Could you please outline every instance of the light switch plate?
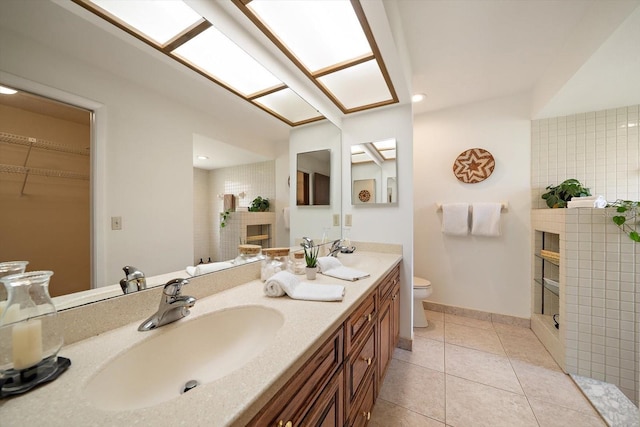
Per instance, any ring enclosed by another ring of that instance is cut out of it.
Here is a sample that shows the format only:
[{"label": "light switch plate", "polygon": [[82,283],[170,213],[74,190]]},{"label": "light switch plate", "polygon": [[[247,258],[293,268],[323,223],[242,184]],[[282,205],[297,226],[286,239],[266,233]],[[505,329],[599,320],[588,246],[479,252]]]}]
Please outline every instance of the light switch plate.
[{"label": "light switch plate", "polygon": [[119,217],[111,217],[111,229],[114,230],[122,230],[122,218],[118,216]]},{"label": "light switch plate", "polygon": [[347,227],[351,227],[352,225],[352,215],[350,214],[345,214],[345,226]]},{"label": "light switch plate", "polygon": [[333,214],[333,226],[340,226],[340,214]]}]

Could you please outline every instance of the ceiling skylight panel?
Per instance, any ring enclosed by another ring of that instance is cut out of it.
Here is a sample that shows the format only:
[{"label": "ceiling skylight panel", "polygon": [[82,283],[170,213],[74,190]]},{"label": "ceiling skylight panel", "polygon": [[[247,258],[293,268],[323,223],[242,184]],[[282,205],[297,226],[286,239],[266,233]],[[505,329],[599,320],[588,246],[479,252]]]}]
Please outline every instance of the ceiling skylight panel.
[{"label": "ceiling skylight panel", "polygon": [[393,98],[390,92],[384,77],[375,60],[372,60],[317,78],[335,97],[342,105],[342,106],[348,110],[379,103],[392,102]]},{"label": "ceiling skylight panel", "polygon": [[311,73],[334,65],[372,54],[371,48],[360,23],[349,0],[253,0],[246,5],[296,57]]},{"label": "ceiling skylight panel", "polygon": [[202,71],[247,97],[251,95],[273,87],[284,84],[263,66],[214,27],[211,27],[175,49],[172,53],[186,61]]},{"label": "ceiling skylight panel", "polygon": [[163,45],[202,19],[200,15],[180,0],[129,0],[125,1],[103,0],[91,0],[91,2],[158,44]]},{"label": "ceiling skylight panel", "polygon": [[290,88],[286,88],[252,100],[256,103],[272,111],[293,123],[298,123],[322,118],[318,111],[309,104]]}]

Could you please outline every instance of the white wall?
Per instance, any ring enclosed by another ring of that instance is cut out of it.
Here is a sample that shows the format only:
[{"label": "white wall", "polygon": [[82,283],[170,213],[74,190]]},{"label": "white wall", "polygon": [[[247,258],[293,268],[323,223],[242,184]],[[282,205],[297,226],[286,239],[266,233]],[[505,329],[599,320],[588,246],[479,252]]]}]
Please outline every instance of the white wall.
[{"label": "white wall", "polygon": [[[411,106],[396,106],[358,114],[342,119],[342,162],[343,184],[342,198],[343,214],[352,214],[352,226],[350,232],[350,239],[355,241],[403,244],[403,266],[401,270],[401,294],[400,336],[407,339],[412,338],[412,305],[413,249],[413,214],[414,210],[413,191],[413,166],[412,157],[414,141]],[[373,206],[369,205],[352,205],[351,192],[350,149],[353,145],[395,137],[397,144],[398,189],[398,204]]]},{"label": "white wall", "polygon": [[[334,239],[341,237],[341,228],[333,225],[333,214],[341,215],[341,190],[343,186],[341,178],[341,133],[339,128],[326,120],[321,122],[292,129],[290,135],[289,154],[289,170],[291,178],[289,199],[291,214],[290,245],[294,245],[296,240],[308,235],[318,243],[322,237],[324,227],[329,229],[329,238]],[[330,206],[296,206],[296,187],[297,153],[316,151],[326,149],[331,149]]]},{"label": "white wall", "polygon": [[[529,96],[520,95],[477,103],[417,116],[414,120],[414,249],[415,275],[429,279],[432,283],[433,293],[429,300],[437,303],[526,318],[530,317],[530,158],[530,143]],[[436,212],[436,203],[459,202],[494,202],[508,201],[508,210],[501,218],[502,236],[494,238],[444,236],[441,232],[442,212]],[[496,161],[495,170],[489,178],[478,184],[465,184],[457,180],[452,171],[453,162],[461,152],[474,147],[483,148],[491,152]],[[404,185],[399,181],[401,192]]]}]

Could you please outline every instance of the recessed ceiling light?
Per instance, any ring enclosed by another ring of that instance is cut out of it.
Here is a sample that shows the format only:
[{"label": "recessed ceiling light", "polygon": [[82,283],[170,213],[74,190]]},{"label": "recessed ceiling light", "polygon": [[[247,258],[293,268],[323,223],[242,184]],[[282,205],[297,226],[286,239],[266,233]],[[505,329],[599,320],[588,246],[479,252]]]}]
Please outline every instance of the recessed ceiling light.
[{"label": "recessed ceiling light", "polygon": [[426,97],[426,95],[421,93],[417,94],[414,94],[412,97],[412,101],[413,103],[417,103],[423,101]]},{"label": "recessed ceiling light", "polygon": [[18,93],[16,92],[18,91],[7,87],[1,86],[0,87],[0,94],[5,94],[10,95]]},{"label": "recessed ceiling light", "polygon": [[200,155],[199,156],[198,154],[197,159],[202,160],[208,160],[209,158],[208,156]]}]

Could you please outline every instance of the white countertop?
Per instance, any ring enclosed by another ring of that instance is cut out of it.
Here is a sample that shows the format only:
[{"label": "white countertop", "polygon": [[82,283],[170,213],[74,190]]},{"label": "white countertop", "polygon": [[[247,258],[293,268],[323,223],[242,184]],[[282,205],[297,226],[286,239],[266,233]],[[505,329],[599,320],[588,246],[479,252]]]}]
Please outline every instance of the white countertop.
[{"label": "white countertop", "polygon": [[[371,273],[371,277],[353,283],[319,275],[315,283],[342,284],[347,288],[343,302],[318,302],[293,300],[287,297],[269,298],[264,295],[262,281],[256,280],[198,300],[189,317],[149,332],[138,332],[137,327],[150,313],[141,313],[139,321],[62,348],[59,355],[71,359],[72,366],[55,381],[17,397],[0,400],[0,423],[3,427],[18,426],[76,426],[169,425],[244,426],[287,380],[301,367],[303,363],[345,319],[347,315],[401,259],[401,255],[375,252],[358,252],[344,256],[346,264]],[[107,364],[119,355],[144,340],[214,311],[246,305],[258,305],[275,309],[283,315],[284,323],[266,350],[241,368],[222,378],[200,386],[174,399],[155,406],[135,410],[111,411],[96,408],[83,394],[86,383]]]}]

